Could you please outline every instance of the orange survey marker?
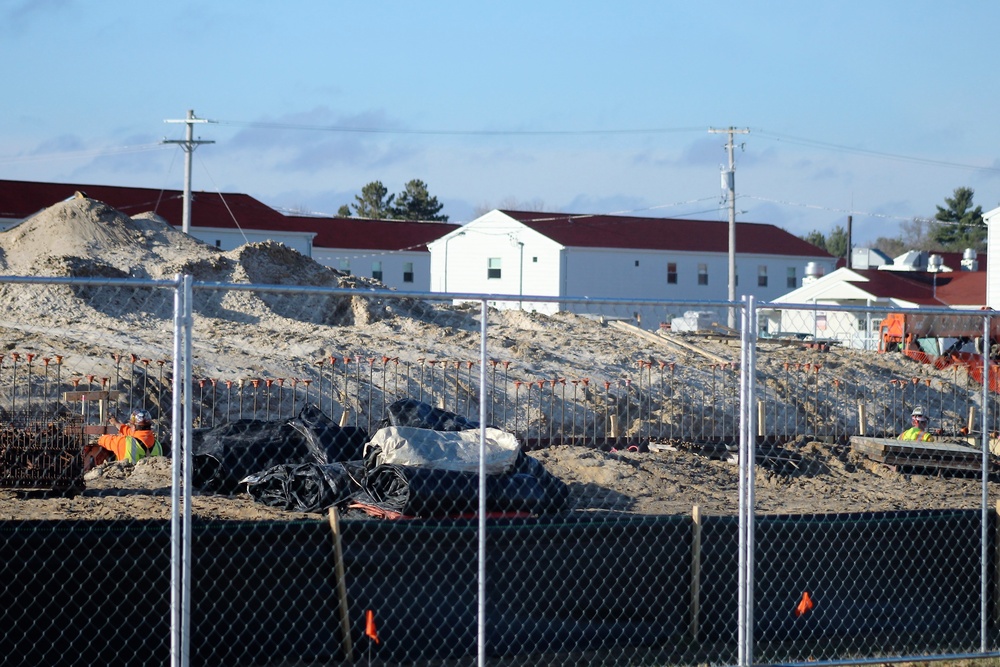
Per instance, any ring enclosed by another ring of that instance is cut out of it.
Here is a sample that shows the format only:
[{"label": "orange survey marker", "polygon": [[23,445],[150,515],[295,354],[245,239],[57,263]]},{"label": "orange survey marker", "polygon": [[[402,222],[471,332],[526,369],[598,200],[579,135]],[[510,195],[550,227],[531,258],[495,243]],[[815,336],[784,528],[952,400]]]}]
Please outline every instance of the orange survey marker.
[{"label": "orange survey marker", "polygon": [[366,627],[365,634],[378,645],[380,642],[375,623],[373,610],[366,610]]},{"label": "orange survey marker", "polygon": [[795,616],[799,618],[814,608],[814,604],[808,592],[806,591],[802,593],[802,597],[795,610]]}]

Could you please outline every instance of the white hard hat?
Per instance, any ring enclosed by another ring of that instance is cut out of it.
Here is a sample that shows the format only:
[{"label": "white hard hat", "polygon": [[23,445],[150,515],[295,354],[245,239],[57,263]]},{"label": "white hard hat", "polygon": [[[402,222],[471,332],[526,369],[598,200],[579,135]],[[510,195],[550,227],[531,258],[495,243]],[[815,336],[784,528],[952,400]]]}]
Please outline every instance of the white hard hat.
[{"label": "white hard hat", "polygon": [[917,405],[912,412],[911,417],[916,418],[922,418],[926,419],[926,416],[922,407]]}]

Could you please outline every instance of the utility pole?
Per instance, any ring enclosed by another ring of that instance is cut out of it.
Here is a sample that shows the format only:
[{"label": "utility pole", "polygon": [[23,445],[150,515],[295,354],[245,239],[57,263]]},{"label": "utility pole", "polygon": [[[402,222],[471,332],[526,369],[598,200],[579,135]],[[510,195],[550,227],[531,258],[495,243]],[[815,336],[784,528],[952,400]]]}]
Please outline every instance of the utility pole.
[{"label": "utility pole", "polygon": [[198,123],[208,123],[213,121],[196,118],[192,109],[188,110],[186,119],[180,120],[165,120],[166,123],[183,123],[187,124],[185,140],[164,140],[160,143],[169,144],[179,144],[186,153],[182,223],[182,232],[190,234],[191,208],[191,184],[192,156],[193,152],[198,145],[215,143],[214,141],[200,140],[193,139],[193,124]]},{"label": "utility pole", "polygon": [[[723,172],[723,186],[727,191],[729,206],[728,271],[728,301],[732,302],[736,301],[736,281],[735,248],[736,243],[735,222],[736,213],[735,204],[735,181],[734,172],[735,168],[734,155],[734,134],[749,134],[749,129],[738,129],[730,127],[726,129],[718,129],[710,128],[708,133],[728,133],[728,141],[726,145],[728,153],[728,170]],[[735,312],[733,308],[729,308],[728,325],[730,329],[735,329]]]}]

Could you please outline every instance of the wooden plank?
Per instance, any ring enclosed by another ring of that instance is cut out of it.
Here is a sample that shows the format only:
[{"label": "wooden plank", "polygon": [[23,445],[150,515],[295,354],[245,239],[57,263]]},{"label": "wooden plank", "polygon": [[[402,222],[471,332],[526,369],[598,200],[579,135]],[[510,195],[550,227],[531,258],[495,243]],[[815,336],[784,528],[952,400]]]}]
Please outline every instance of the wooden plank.
[{"label": "wooden plank", "polygon": [[342,541],[342,536],[339,517],[339,511],[335,505],[328,509],[328,520],[332,531],[334,544],[334,557],[335,573],[337,581],[338,607],[342,642],[347,663],[353,663],[353,650],[349,612]]},{"label": "wooden plank", "polygon": [[68,402],[71,401],[81,401],[118,400],[121,396],[122,392],[113,390],[95,390],[93,391],[68,391],[63,393],[63,400]]},{"label": "wooden plank", "polygon": [[734,363],[732,361],[698,348],[697,347],[680,340],[673,336],[667,337],[652,333],[644,330],[634,325],[622,321],[612,320],[606,324],[620,330],[627,332],[643,339],[649,342],[661,345],[671,346],[696,353],[707,358],[715,363],[724,364]]},{"label": "wooden plank", "polygon": [[853,450],[877,462],[895,466],[923,467],[954,470],[979,471],[982,467],[982,455],[979,450],[959,443],[903,441],[896,439],[851,436],[850,441]]},{"label": "wooden plank", "polygon": [[65,433],[75,435],[93,435],[114,434],[119,433],[117,429],[109,426],[97,425],[85,425],[75,426],[72,425],[64,427]]}]

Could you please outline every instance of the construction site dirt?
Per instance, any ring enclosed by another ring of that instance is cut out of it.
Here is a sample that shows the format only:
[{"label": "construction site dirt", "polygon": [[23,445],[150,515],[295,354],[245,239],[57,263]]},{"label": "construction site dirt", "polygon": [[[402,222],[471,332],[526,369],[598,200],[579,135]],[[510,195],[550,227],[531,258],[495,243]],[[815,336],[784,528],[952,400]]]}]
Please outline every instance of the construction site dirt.
[{"label": "construction site dirt", "polygon": [[[736,514],[739,500],[738,469],[730,447],[705,448],[703,443],[738,442],[738,347],[725,337],[673,334],[633,335],[600,319],[564,313],[549,316],[512,309],[489,311],[487,350],[492,363],[485,370],[491,386],[489,419],[535,443],[529,453],[569,486],[573,512],[664,514]],[[419,387],[423,398],[458,412],[478,410],[479,306],[368,298],[361,289],[356,296],[319,301],[312,295],[268,295],[222,290],[212,296],[195,294],[194,375],[201,379],[194,417],[203,425],[240,415],[279,418],[294,411],[290,400],[315,402],[332,417],[367,427],[379,420],[392,386]],[[757,373],[766,405],[761,414],[774,432],[756,471],[756,509],[766,514],[808,514],[931,509],[972,509],[982,505],[982,483],[975,473],[890,467],[852,451],[848,438],[857,432],[857,396],[878,391],[882,436],[903,428],[915,400],[929,405],[944,436],[962,437],[968,410],[965,378],[893,353],[760,342]],[[7,283],[0,285],[0,408],[10,420],[27,394],[35,410],[48,411],[68,387],[118,390],[117,413],[140,402],[154,410],[160,427],[166,426],[171,359],[173,300],[147,288],[140,297],[118,288]],[[226,253],[192,239],[149,213],[134,218],[81,196],[55,205],[0,236],[0,272],[13,276],[134,278],[154,282],[185,272],[204,282],[325,287],[379,287],[376,282],[328,269],[276,243],[249,243]],[[79,494],[59,494],[36,490],[0,490],[0,520],[169,519],[172,461],[164,456],[129,464],[112,461],[87,472]],[[199,520],[301,520],[305,516],[256,504],[249,495],[194,494],[191,513]],[[990,503],[998,491],[991,480]]]}]

